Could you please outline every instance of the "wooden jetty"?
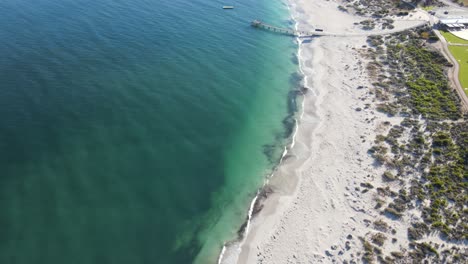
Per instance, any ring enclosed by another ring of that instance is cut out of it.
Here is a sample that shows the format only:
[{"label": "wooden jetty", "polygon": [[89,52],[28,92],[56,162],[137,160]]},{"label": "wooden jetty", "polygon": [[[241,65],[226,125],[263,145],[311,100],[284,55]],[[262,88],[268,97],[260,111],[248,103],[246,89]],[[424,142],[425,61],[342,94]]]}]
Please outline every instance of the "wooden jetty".
[{"label": "wooden jetty", "polygon": [[254,27],[263,29],[282,34],[298,37],[309,37],[317,35],[313,32],[302,31],[298,31],[293,29],[283,28],[270,25],[262,22],[258,20],[255,20],[250,23]]}]

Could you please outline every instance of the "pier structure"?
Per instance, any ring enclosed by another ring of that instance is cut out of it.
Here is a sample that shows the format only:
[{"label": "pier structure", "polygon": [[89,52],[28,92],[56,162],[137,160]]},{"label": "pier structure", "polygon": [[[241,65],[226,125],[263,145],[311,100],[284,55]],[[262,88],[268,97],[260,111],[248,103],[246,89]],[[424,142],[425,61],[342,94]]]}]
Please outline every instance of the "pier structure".
[{"label": "pier structure", "polygon": [[392,30],[379,30],[364,32],[353,32],[347,33],[343,32],[339,33],[327,32],[322,29],[315,28],[315,31],[299,31],[294,29],[278,27],[267,24],[259,20],[255,20],[250,23],[254,27],[262,29],[281,34],[302,38],[307,38],[319,36],[342,37],[354,37],[371,36],[386,35],[410,29],[415,28],[429,24],[429,22],[424,20],[414,20],[419,22],[413,25],[398,29]]},{"label": "pier structure", "polygon": [[298,37],[311,37],[316,35],[318,35],[313,32],[301,31],[299,31],[287,28],[278,27],[267,24],[262,22],[258,20],[255,20],[250,23],[254,27],[263,29],[282,34]]}]

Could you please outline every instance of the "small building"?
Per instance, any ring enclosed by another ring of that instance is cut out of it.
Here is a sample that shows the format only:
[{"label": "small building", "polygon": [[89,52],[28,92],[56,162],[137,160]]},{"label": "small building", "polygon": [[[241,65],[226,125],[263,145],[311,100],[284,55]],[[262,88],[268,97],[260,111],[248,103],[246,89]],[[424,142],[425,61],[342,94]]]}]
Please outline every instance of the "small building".
[{"label": "small building", "polygon": [[446,18],[440,19],[440,21],[439,23],[442,28],[450,30],[457,30],[468,29],[468,18],[462,17],[458,18]]}]

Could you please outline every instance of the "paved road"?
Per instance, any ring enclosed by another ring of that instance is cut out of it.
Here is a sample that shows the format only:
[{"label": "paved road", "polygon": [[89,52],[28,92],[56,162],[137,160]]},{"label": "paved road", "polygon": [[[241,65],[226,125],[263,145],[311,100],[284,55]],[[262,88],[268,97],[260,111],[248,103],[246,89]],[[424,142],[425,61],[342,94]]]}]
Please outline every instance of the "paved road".
[{"label": "paved road", "polygon": [[[416,24],[404,27],[400,27],[395,29],[387,30],[375,30],[367,32],[348,33],[344,33],[322,32],[313,32],[314,37],[315,36],[321,36],[342,37],[359,37],[368,36],[387,35],[404,31],[411,29],[413,29],[427,24],[431,22],[424,20],[410,20],[413,21],[418,21],[418,23]],[[305,36],[298,36],[301,37],[311,37],[307,35],[303,35]]]},{"label": "paved road", "polygon": [[453,46],[468,46],[468,44],[456,43],[454,43],[448,42],[448,45]]},{"label": "paved road", "polygon": [[447,5],[451,7],[463,9],[468,10],[468,8],[452,2],[448,0],[439,0],[442,2]]}]

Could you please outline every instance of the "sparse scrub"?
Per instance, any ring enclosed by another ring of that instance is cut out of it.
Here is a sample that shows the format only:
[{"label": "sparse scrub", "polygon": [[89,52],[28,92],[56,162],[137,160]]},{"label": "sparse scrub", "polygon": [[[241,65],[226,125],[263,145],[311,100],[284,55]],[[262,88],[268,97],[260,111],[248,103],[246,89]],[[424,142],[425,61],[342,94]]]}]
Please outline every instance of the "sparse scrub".
[{"label": "sparse scrub", "polygon": [[[405,117],[401,124],[393,125],[387,134],[378,135],[375,140],[375,144],[369,151],[376,161],[387,168],[382,177],[384,181],[393,185],[397,183],[405,186],[396,193],[385,186],[376,188],[378,195],[385,197],[392,197],[392,201],[385,207],[385,202],[378,200],[376,207],[393,220],[398,220],[407,209],[416,208],[421,211],[421,220],[408,228],[408,238],[414,241],[424,238],[427,234],[437,230],[446,241],[466,241],[468,237],[468,211],[465,207],[468,202],[468,131],[468,126],[460,111],[460,103],[454,91],[450,88],[445,70],[452,65],[440,54],[426,47],[419,38],[431,38],[432,30],[426,27],[411,31],[398,33],[386,38],[368,38],[372,48],[369,54],[381,54],[373,57],[371,77],[375,79],[374,87],[377,101],[376,110],[391,116],[395,115]],[[425,243],[416,243],[412,242],[409,251],[390,253],[395,260],[406,258],[415,263],[422,263],[424,259],[430,263],[439,261],[438,247]],[[457,246],[453,246],[444,256],[448,263],[458,258]]]},{"label": "sparse scrub", "polygon": [[383,245],[385,242],[387,238],[383,233],[377,233],[373,235],[371,241],[375,244],[379,246],[383,246]]}]

